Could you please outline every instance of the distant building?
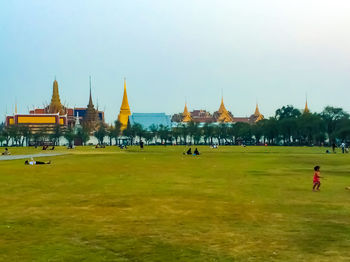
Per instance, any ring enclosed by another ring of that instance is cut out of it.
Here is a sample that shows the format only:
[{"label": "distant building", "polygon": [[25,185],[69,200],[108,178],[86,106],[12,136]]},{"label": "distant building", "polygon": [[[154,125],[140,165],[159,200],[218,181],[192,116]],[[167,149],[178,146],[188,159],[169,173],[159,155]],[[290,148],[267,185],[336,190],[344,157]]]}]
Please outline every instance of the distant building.
[{"label": "distant building", "polygon": [[63,105],[60,100],[58,84],[56,78],[53,83],[53,87],[52,96],[50,104],[42,108],[36,108],[29,111],[29,114],[18,114],[16,109],[14,116],[6,116],[6,125],[17,125],[17,124],[30,126],[32,133],[36,133],[40,131],[44,131],[50,133],[56,125],[60,125],[63,128],[70,127],[74,127],[76,120],[76,116],[79,115],[81,121],[84,122],[85,121],[90,123],[93,121],[100,122],[104,122],[104,112],[100,111],[94,109],[92,102],[91,93],[91,88],[90,91],[90,98],[88,107],[84,108],[69,108]]},{"label": "distant building", "polygon": [[193,122],[198,123],[230,123],[243,122],[247,123],[252,124],[261,120],[265,117],[261,114],[257,105],[254,113],[249,117],[234,117],[232,113],[225,108],[224,102],[222,97],[220,106],[218,110],[212,114],[204,110],[194,110],[191,112],[188,111],[187,104],[185,106],[183,113],[175,114],[171,117],[172,122],[179,123],[185,123],[193,121]]},{"label": "distant building", "polygon": [[153,125],[159,127],[160,125],[171,128],[171,116],[164,113],[134,113],[130,116],[129,120],[131,125],[136,124],[136,123],[141,124],[144,129],[149,129]]},{"label": "distant building", "polygon": [[87,107],[88,108],[79,108],[79,110],[75,109],[75,116],[82,116],[82,126],[83,126],[92,132],[96,130],[101,123],[104,123],[104,113],[95,109],[95,107],[92,100],[91,85],[91,77],[90,79],[90,88],[89,101]]}]

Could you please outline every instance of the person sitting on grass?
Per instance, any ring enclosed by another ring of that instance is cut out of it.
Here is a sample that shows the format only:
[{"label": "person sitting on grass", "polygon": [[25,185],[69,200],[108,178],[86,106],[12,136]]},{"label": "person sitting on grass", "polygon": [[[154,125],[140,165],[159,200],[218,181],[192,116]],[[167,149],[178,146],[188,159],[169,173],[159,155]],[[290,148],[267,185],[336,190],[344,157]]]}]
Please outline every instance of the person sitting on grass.
[{"label": "person sitting on grass", "polygon": [[200,154],[197,148],[195,148],[194,155],[200,155]]},{"label": "person sitting on grass", "polygon": [[324,178],[320,176],[320,166],[315,166],[314,169],[315,173],[314,171],[313,184],[313,191],[319,191],[320,189],[320,184],[321,186],[320,179],[320,178]]},{"label": "person sitting on grass", "polygon": [[11,154],[8,149],[9,148],[5,148],[5,151],[1,154],[4,155],[11,155]]},{"label": "person sitting on grass", "polygon": [[51,164],[51,161],[46,162],[36,161],[32,158],[30,158],[32,159],[28,161],[28,160],[25,161],[25,165],[40,165],[47,164]]},{"label": "person sitting on grass", "polygon": [[192,152],[190,147],[186,152],[184,150],[183,154],[186,155],[192,155]]}]

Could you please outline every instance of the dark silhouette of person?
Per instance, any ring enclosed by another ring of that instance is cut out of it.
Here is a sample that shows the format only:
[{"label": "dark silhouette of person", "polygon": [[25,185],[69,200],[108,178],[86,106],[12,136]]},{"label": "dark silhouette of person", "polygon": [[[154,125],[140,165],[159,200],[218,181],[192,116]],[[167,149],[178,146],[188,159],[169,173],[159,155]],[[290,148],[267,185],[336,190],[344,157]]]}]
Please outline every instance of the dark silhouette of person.
[{"label": "dark silhouette of person", "polygon": [[51,164],[51,161],[45,162],[39,161],[29,160],[31,161],[26,160],[25,163],[25,165],[40,165],[47,164]]},{"label": "dark silhouette of person", "polygon": [[140,144],[140,148],[143,149],[144,147],[144,143],[141,139]]},{"label": "dark silhouette of person", "polygon": [[191,148],[189,148],[186,153],[188,155],[192,155],[192,153]]},{"label": "dark silhouette of person", "polygon": [[4,155],[10,155],[11,154],[8,150],[8,148],[5,148],[5,151],[1,154]]},{"label": "dark silhouette of person", "polygon": [[194,155],[200,155],[200,154],[197,148],[195,148]]},{"label": "dark silhouette of person", "polygon": [[335,153],[335,151],[336,145],[333,141],[332,148],[333,153]]}]

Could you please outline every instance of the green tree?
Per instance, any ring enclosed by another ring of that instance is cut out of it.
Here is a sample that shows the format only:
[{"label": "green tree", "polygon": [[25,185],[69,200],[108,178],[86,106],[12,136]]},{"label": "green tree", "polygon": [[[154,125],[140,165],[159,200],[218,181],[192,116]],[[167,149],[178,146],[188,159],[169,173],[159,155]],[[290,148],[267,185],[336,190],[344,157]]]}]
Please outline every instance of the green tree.
[{"label": "green tree", "polygon": [[269,144],[277,144],[278,142],[278,134],[279,136],[278,127],[278,122],[276,118],[272,117],[271,117],[268,119],[261,120],[262,122],[264,133],[264,138],[266,138],[267,139]]},{"label": "green tree", "polygon": [[319,114],[315,113],[304,113],[299,117],[297,121],[297,125],[299,144],[308,145],[318,144],[319,145],[324,142],[325,135],[325,125],[323,120]]},{"label": "green tree", "polygon": [[214,132],[214,126],[210,123],[205,123],[203,127],[202,128],[202,132],[205,143],[206,144],[213,144]]},{"label": "green tree", "polygon": [[63,133],[62,129],[60,125],[56,124],[53,129],[53,132],[49,135],[50,139],[53,143],[54,146],[59,145],[59,141],[60,137],[64,134]]},{"label": "green tree", "polygon": [[159,137],[161,140],[162,145],[163,143],[166,144],[170,137],[170,131],[168,127],[163,125],[159,125],[159,129],[158,131]]},{"label": "green tree", "polygon": [[335,142],[335,133],[337,129],[337,127],[341,122],[343,120],[349,119],[349,114],[348,114],[341,108],[337,108],[329,106],[328,106],[322,111],[321,116],[324,121],[325,121],[326,129],[327,134],[330,142]]},{"label": "green tree", "polygon": [[178,141],[181,137],[181,129],[177,126],[175,127],[173,127],[171,131],[172,136],[174,139],[176,144],[178,144]]},{"label": "green tree", "polygon": [[256,145],[258,145],[259,144],[264,132],[263,128],[264,124],[262,121],[259,121],[255,123],[251,126],[251,130],[253,137],[254,135]]},{"label": "green tree", "polygon": [[107,131],[104,125],[102,124],[100,124],[98,129],[94,133],[94,135],[97,139],[99,144],[102,145],[104,140],[104,137],[107,136]]},{"label": "green tree", "polygon": [[276,110],[275,117],[278,121],[278,129],[280,134],[282,135],[284,144],[289,144],[294,141],[293,140],[293,136],[295,136],[297,132],[297,120],[298,118],[301,114],[300,110],[297,109],[290,105],[286,105],[288,106],[284,106],[281,108]]},{"label": "green tree", "polygon": [[133,130],[133,133],[136,134],[134,135],[139,137],[139,142],[141,142],[142,138],[143,137],[144,137],[145,130],[143,128],[141,124],[137,123],[136,123],[132,126]]},{"label": "green tree", "polygon": [[64,133],[64,137],[68,142],[68,146],[71,147],[73,146],[73,142],[76,136],[75,132],[74,132],[73,128],[70,127],[66,129]]},{"label": "green tree", "polygon": [[80,139],[81,142],[84,146],[88,142],[90,138],[90,134],[89,130],[83,127],[84,128],[79,129],[76,134],[76,138]]},{"label": "green tree", "polygon": [[21,135],[21,146],[24,146],[24,142],[25,143],[27,147],[29,144],[30,139],[32,135],[30,128],[26,125],[20,125],[20,129],[19,131]]},{"label": "green tree", "polygon": [[157,143],[158,135],[158,131],[159,129],[157,125],[153,124],[149,127],[149,129],[155,141],[155,143]]}]

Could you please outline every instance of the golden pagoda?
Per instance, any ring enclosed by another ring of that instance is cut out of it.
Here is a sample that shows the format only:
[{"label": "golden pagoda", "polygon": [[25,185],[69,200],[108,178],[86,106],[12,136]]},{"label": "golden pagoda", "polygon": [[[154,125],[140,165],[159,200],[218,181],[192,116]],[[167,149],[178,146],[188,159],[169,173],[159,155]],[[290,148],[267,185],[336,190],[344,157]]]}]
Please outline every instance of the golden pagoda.
[{"label": "golden pagoda", "polygon": [[258,104],[256,104],[256,108],[254,113],[254,117],[256,118],[255,122],[257,122],[264,119],[264,116],[260,113],[259,109]]},{"label": "golden pagoda", "polygon": [[306,99],[305,107],[303,112],[304,114],[309,113],[310,113],[310,109],[309,111],[307,100]]},{"label": "golden pagoda", "polygon": [[120,110],[120,112],[118,116],[118,120],[121,124],[121,130],[125,130],[127,127],[129,121],[129,117],[131,114],[130,108],[129,106],[127,94],[126,87],[126,79],[124,79],[124,91],[122,103]]},{"label": "golden pagoda", "polygon": [[53,92],[51,102],[49,106],[48,114],[49,113],[58,113],[61,115],[65,114],[64,113],[63,107],[60,100],[58,88],[58,83],[55,78],[53,85]]},{"label": "golden pagoda", "polygon": [[221,102],[220,109],[219,107],[218,113],[219,115],[217,119],[218,122],[225,122],[223,123],[233,122],[233,118],[229,111],[226,109],[223,101],[223,97],[222,96]]},{"label": "golden pagoda", "polygon": [[189,112],[187,108],[187,103],[185,103],[184,111],[182,115],[183,117],[182,122],[191,122],[192,120],[191,114]]}]

